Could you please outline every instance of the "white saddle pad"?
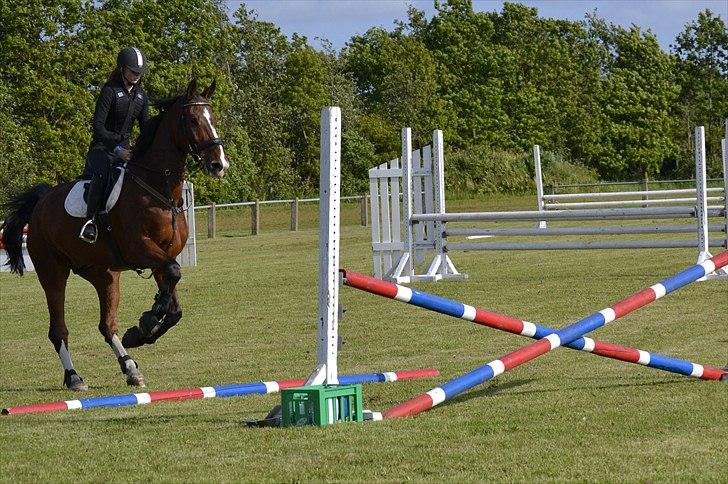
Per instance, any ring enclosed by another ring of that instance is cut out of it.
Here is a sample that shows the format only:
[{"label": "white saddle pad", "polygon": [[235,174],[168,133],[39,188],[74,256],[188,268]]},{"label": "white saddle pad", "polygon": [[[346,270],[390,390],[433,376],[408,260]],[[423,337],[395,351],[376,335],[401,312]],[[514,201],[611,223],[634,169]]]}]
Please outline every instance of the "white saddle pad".
[{"label": "white saddle pad", "polygon": [[[85,186],[89,184],[90,180],[80,180],[72,187],[65,200],[64,206],[66,211],[70,216],[80,218],[85,218],[87,213],[87,204],[83,197]],[[118,200],[125,174],[123,167],[115,167],[114,169],[119,170],[120,174],[110,193],[106,204],[105,211],[109,212]]]}]

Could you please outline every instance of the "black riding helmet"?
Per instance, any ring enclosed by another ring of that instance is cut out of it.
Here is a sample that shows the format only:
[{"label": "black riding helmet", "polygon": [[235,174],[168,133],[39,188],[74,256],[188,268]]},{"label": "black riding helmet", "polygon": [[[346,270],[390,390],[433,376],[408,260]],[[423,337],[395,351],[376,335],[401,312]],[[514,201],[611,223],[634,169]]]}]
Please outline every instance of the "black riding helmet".
[{"label": "black riding helmet", "polygon": [[140,49],[130,46],[121,50],[117,57],[117,65],[120,67],[125,67],[139,74],[144,74],[148,72],[147,62],[146,57]]}]

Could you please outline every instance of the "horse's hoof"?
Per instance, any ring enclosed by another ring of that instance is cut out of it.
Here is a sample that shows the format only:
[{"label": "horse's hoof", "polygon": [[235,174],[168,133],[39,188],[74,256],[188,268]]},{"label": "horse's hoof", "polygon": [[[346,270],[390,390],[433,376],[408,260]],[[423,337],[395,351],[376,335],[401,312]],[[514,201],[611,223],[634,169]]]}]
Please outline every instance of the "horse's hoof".
[{"label": "horse's hoof", "polygon": [[68,389],[72,391],[79,392],[83,392],[88,390],[88,386],[81,378],[81,377],[76,374],[70,376],[70,380],[67,385]]},{"label": "horse's hoof", "polygon": [[145,344],[146,340],[142,334],[141,330],[136,326],[135,326],[128,329],[125,333],[122,338],[122,345],[126,348],[134,348],[139,347]]},{"label": "horse's hoof", "polygon": [[128,386],[140,387],[142,388],[146,387],[145,380],[143,376],[139,371],[137,374],[129,375],[128,374],[127,379],[126,381]]}]

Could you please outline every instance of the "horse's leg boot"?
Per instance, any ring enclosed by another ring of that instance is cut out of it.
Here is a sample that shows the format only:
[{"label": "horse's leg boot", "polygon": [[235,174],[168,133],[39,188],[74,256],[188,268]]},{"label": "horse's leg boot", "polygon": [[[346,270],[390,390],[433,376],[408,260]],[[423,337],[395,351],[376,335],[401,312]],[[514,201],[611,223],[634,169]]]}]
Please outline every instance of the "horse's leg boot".
[{"label": "horse's leg boot", "polygon": [[139,328],[142,335],[146,338],[150,337],[159,329],[162,324],[163,319],[163,315],[161,319],[154,311],[145,311],[142,315],[139,320]]},{"label": "horse's leg boot", "polygon": [[139,319],[139,325],[129,328],[125,333],[122,339],[122,346],[129,348],[135,348],[147,344],[152,344],[172,326],[177,322],[175,321],[165,325],[165,320],[164,315],[161,319],[152,311],[145,311]]}]

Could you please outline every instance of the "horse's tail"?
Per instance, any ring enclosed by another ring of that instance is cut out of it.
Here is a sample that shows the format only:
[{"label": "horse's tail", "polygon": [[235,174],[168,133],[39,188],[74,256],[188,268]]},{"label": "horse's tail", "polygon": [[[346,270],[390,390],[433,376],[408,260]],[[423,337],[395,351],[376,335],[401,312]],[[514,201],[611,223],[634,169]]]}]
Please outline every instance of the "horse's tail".
[{"label": "horse's tail", "polygon": [[51,190],[51,186],[47,184],[39,184],[13,197],[2,207],[9,211],[2,225],[4,242],[8,257],[7,265],[9,265],[12,272],[22,275],[24,271],[25,265],[22,252],[23,236],[23,230],[26,224],[30,221],[33,210],[39,200]]}]

